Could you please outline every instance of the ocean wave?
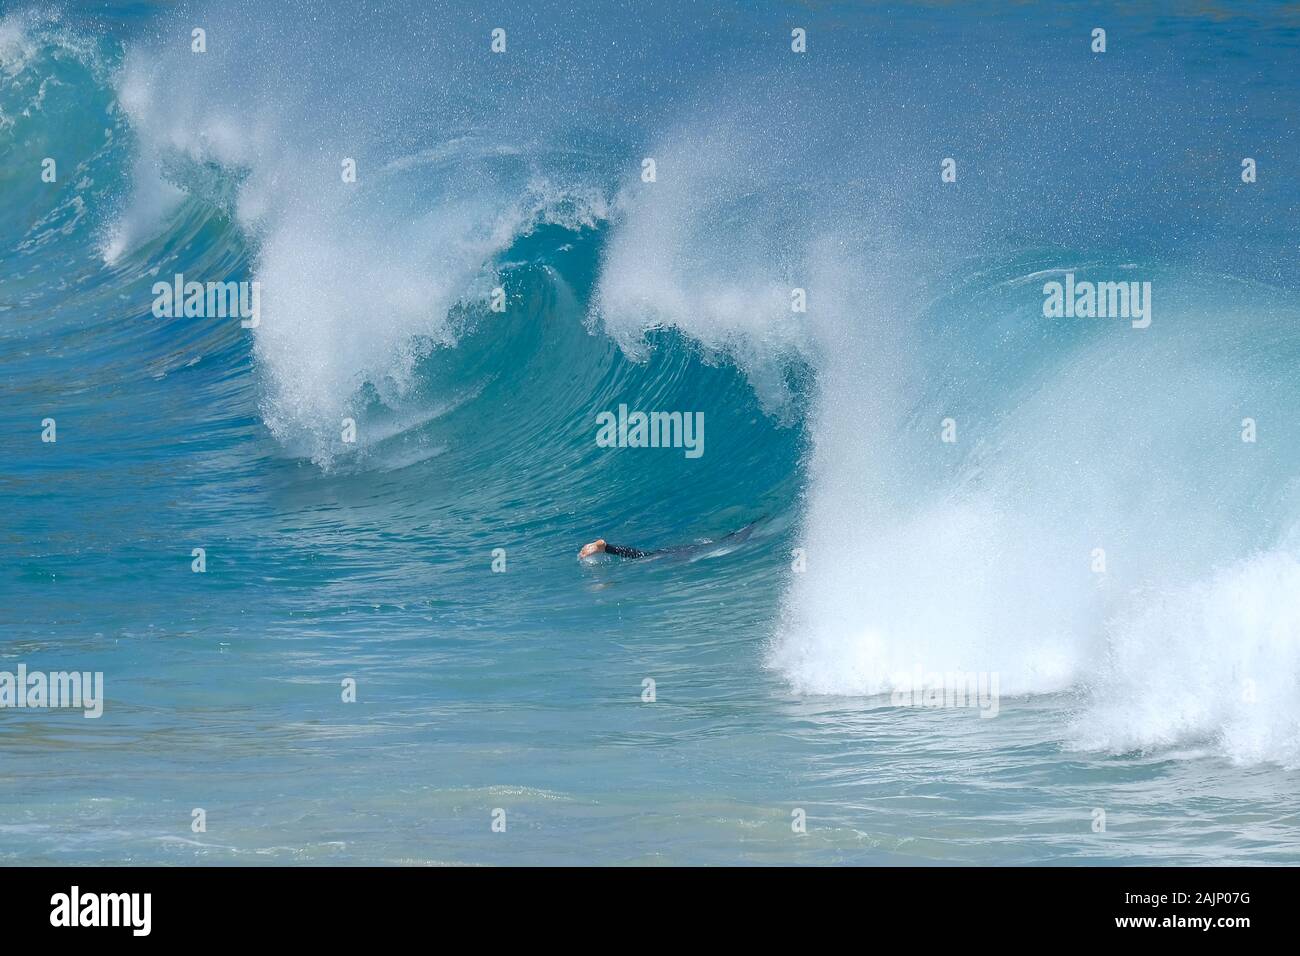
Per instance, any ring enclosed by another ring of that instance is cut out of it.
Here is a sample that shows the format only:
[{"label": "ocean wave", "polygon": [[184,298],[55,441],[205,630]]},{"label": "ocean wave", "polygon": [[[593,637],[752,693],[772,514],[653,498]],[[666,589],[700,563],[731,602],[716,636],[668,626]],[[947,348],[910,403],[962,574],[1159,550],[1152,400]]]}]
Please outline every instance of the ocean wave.
[{"label": "ocean wave", "polygon": [[[42,57],[95,65],[62,77],[108,114],[110,129],[77,177],[116,182],[115,189],[64,198],[32,223],[6,219],[7,239],[97,252],[92,313],[103,321],[105,381],[130,374],[124,321],[146,314],[150,280],[175,268],[201,278],[260,282],[265,312],[244,346],[237,328],[160,326],[172,340],[140,366],[171,373],[218,349],[248,349],[241,387],[256,392],[261,423],[287,455],[313,460],[328,476],[395,481],[417,464],[448,469],[491,490],[479,503],[537,501],[559,480],[587,489],[593,512],[633,509],[649,523],[685,480],[666,465],[620,471],[594,458],[592,415],[633,395],[653,405],[718,391],[716,470],[695,491],[714,508],[768,509],[768,493],[797,521],[808,570],[791,573],[766,659],[800,694],[882,695],[913,670],[998,672],[1007,695],[1079,692],[1084,712],[1061,736],[1076,746],[1120,751],[1212,740],[1236,760],[1295,763],[1296,716],[1285,695],[1297,682],[1296,556],[1284,546],[1296,518],[1298,297],[1270,216],[1244,231],[1231,257],[1169,240],[1223,198],[1217,186],[1188,199],[1175,163],[1200,130],[1172,133],[1154,89],[1129,99],[1137,144],[1100,143],[1081,118],[1123,102],[1124,76],[1099,78],[1089,102],[1064,104],[1034,137],[1012,120],[1032,113],[1024,75],[996,70],[989,88],[936,108],[942,76],[925,76],[895,50],[863,116],[835,94],[863,77],[841,68],[818,76],[733,64],[754,86],[723,100],[671,84],[651,103],[614,74],[619,52],[549,62],[525,51],[519,73],[497,78],[478,18],[462,23],[435,5],[413,39],[397,19],[356,48],[340,25],[309,32],[291,63],[267,47],[290,12],[242,4],[205,10],[210,52],[191,54],[187,12],[173,14],[159,39],[134,39],[119,59],[53,21],[13,14],[0,21],[1,138],[34,109],[48,120],[59,90],[31,82]],[[1150,329],[1045,319],[1041,286],[1066,272],[1103,280],[1130,274],[1154,283],[1157,314]],[[607,125],[567,106],[617,94],[631,104]],[[974,143],[946,193],[939,164],[951,140]],[[44,288],[33,279],[29,298],[6,303],[38,317]],[[431,33],[447,47],[433,64],[415,53]],[[1140,237],[1109,241],[1124,216],[1143,223]],[[1138,180],[1131,152],[1157,157],[1157,172]],[[79,132],[104,125],[91,108],[66,120]],[[764,409],[758,416],[730,389],[743,380]],[[247,47],[225,42],[240,19],[269,27],[242,32]],[[357,448],[339,436],[346,419],[359,423]],[[1259,442],[1241,441],[1245,418],[1259,423]],[[506,292],[506,314],[488,307],[495,288]],[[1043,63],[1023,68],[1051,92]],[[1060,153],[1090,157],[1063,174]]]}]

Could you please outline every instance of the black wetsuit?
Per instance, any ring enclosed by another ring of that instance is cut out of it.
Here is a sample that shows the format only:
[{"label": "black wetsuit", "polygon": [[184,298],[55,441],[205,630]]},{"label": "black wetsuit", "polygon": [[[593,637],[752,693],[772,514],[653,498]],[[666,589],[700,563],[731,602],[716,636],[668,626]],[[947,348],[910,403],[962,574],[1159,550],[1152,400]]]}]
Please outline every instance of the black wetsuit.
[{"label": "black wetsuit", "polygon": [[688,555],[714,549],[727,542],[738,543],[747,540],[758,521],[754,521],[737,531],[727,535],[716,541],[707,541],[695,544],[651,550],[644,550],[607,544],[604,552],[617,557],[632,559],[670,555]]},{"label": "black wetsuit", "polygon": [[605,548],[605,553],[624,558],[640,558],[649,556],[658,552],[645,551],[638,549],[627,547],[623,547],[607,544]]}]

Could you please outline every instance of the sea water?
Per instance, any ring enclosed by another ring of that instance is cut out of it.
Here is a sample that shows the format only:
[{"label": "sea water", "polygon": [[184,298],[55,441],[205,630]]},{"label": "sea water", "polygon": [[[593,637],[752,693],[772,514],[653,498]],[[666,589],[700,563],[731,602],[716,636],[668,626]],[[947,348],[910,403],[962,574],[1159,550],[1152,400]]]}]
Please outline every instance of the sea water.
[{"label": "sea water", "polygon": [[[103,675],[101,716],[53,706],[0,708],[0,860],[12,863],[1298,863],[1300,858],[1300,191],[1296,187],[1299,35],[1294,15],[1258,5],[1026,8],[740,4],[368,4],[363,15],[239,0],[217,4],[4,5],[0,42],[0,671]],[[707,422],[704,452],[597,440],[620,407]],[[1140,284],[1150,323],[1044,305],[1068,281]],[[183,304],[186,282],[257,289],[258,322]],[[595,538],[648,550],[692,546],[644,561],[577,562],[577,548]],[[170,309],[155,310],[158,283],[182,290]]]}]

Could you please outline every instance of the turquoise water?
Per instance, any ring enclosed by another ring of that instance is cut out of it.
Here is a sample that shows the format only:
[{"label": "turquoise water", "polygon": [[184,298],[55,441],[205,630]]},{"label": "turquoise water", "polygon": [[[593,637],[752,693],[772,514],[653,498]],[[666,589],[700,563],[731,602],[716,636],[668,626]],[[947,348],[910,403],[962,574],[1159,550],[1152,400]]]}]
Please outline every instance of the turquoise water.
[{"label": "turquoise water", "polygon": [[[1231,3],[1194,15],[1176,5],[977,8],[660,4],[630,12],[584,3],[507,5],[492,12],[373,3],[363,17],[330,17],[311,4],[4,6],[0,63],[0,671],[102,671],[105,712],[0,709],[0,860],[11,863],[1300,863],[1300,191],[1295,188],[1300,20],[1281,6]],[[1064,275],[1152,283],[1152,322],[1044,318],[1042,285]],[[258,281],[259,327],[220,317],[155,317],[153,284],[179,274],[196,281]],[[705,450],[599,447],[596,415],[619,408],[704,413]],[[900,673],[996,673],[998,712],[899,705]],[[576,549],[595,537],[643,548],[693,547],[649,561],[578,563]],[[1108,28],[1106,53],[1089,51],[1094,26]],[[792,28],[807,29],[807,53],[790,51]],[[1241,158],[1257,160],[1258,181],[1242,183]],[[741,543],[709,544],[752,525]]]}]

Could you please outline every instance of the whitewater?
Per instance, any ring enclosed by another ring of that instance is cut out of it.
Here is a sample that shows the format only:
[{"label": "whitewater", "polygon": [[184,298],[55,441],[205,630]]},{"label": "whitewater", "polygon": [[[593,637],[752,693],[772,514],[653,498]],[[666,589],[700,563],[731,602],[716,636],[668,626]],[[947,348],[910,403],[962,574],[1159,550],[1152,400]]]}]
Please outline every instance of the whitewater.
[{"label": "whitewater", "polygon": [[[673,3],[619,12],[594,4],[372,5],[363,27],[306,3],[232,2],[83,12],[74,6],[8,5],[0,17],[0,505],[0,668],[104,673],[103,718],[88,722],[51,711],[1,712],[0,860],[31,862],[1296,863],[1300,793],[1300,197],[1286,164],[1299,148],[1295,33],[1268,29],[1247,4],[1225,6],[1229,25],[1171,8],[1159,19],[1112,10],[1108,53],[1091,53],[1084,13],[933,13],[911,4],[871,11]],[[258,289],[258,322],[155,308],[156,290],[192,282]],[[699,452],[596,438],[628,410],[698,420]],[[1044,305],[1067,286],[1133,283],[1147,311],[1139,321]],[[580,565],[576,549],[597,537],[649,549],[693,544],[690,559]],[[1000,695],[978,707],[923,706],[955,677]],[[504,841],[487,826],[497,807],[513,822]],[[791,27],[807,29],[808,52],[791,51]],[[809,833],[791,834],[793,809],[807,810]],[[706,546],[753,524],[735,546]]]}]

